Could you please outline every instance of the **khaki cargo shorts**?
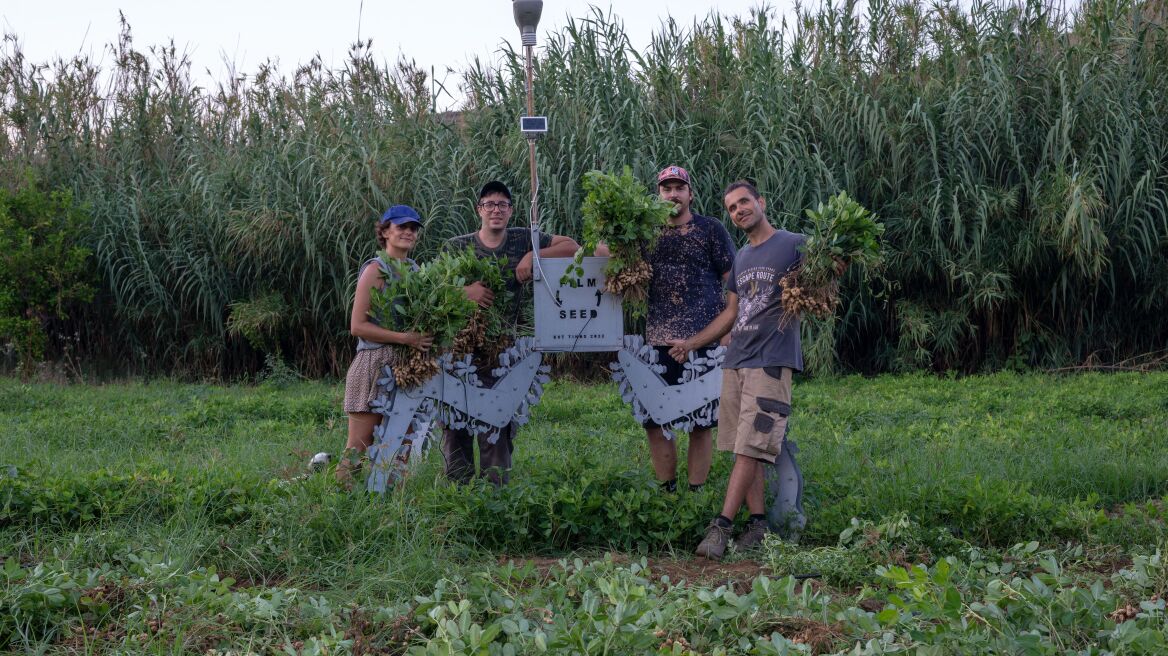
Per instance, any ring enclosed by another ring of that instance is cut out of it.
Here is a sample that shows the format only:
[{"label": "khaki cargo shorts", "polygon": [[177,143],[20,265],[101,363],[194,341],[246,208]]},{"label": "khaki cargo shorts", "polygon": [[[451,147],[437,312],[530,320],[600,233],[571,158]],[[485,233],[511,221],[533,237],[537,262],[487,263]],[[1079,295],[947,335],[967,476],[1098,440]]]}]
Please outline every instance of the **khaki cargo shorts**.
[{"label": "khaki cargo shorts", "polygon": [[724,369],[719,412],[717,446],[721,450],[773,463],[780,451],[790,412],[792,369],[785,367]]}]

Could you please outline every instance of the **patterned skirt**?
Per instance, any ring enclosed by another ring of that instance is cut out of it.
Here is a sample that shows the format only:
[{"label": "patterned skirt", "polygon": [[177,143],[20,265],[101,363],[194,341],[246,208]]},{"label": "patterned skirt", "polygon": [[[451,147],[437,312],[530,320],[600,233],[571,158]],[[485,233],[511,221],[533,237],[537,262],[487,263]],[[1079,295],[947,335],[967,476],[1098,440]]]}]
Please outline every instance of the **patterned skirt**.
[{"label": "patterned skirt", "polygon": [[344,400],[344,411],[348,413],[364,413],[371,412],[370,405],[378,396],[377,380],[382,377],[382,368],[387,365],[392,367],[396,360],[394,349],[387,345],[380,348],[358,351],[347,373]]}]

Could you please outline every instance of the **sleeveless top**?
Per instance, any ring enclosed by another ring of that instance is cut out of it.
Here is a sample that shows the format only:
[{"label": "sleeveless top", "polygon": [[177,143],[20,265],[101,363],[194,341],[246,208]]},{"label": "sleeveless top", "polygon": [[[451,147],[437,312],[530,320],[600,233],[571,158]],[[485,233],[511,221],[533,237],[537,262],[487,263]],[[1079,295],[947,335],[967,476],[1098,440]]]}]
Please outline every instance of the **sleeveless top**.
[{"label": "sleeveless top", "polygon": [[[383,277],[387,279],[396,279],[399,277],[395,270],[390,268],[380,257],[376,257],[370,259],[363,263],[358,272],[358,280],[367,267],[375,263],[380,267]],[[365,340],[359,336],[356,351],[375,350],[387,346],[387,344]],[[405,262],[408,263],[411,271],[417,271],[418,269],[416,262],[409,258],[405,258]],[[380,325],[379,321],[370,314],[369,320],[376,325]]]}]

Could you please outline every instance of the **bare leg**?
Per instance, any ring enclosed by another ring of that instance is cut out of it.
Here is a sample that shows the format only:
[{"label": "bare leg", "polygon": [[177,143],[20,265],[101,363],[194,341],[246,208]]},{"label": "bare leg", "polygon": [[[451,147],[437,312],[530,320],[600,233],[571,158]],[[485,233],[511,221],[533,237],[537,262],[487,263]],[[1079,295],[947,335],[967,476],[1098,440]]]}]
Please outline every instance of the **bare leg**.
[{"label": "bare leg", "polygon": [[379,413],[349,413],[348,434],[346,449],[354,449],[363,452],[371,446],[373,441],[373,431],[383,418]]},{"label": "bare leg", "polygon": [[[757,483],[762,480],[760,462],[753,458],[736,454],[733,468],[728,482],[726,495],[722,511],[722,515],[732,520],[748,496],[753,496]],[[761,506],[762,489],[759,485],[757,496]]]},{"label": "bare leg", "polygon": [[[677,456],[676,441],[668,439],[664,436],[662,428],[658,427],[647,428],[645,428],[649,444],[650,455],[656,477],[661,482],[669,481],[676,478]],[[707,471],[709,466],[707,461]]]},{"label": "bare leg", "polygon": [[349,413],[348,436],[344,453],[338,463],[335,475],[338,482],[347,488],[352,485],[353,471],[358,467],[357,454],[365,452],[372,444],[374,430],[383,417],[376,413]]},{"label": "bare leg", "polygon": [[756,472],[754,480],[747,493],[746,502],[750,514],[755,515],[760,515],[765,513],[765,468],[769,464],[761,461],[755,461],[756,465]]},{"label": "bare leg", "polygon": [[692,485],[700,485],[706,482],[711,465],[713,448],[712,429],[696,429],[690,433],[687,456],[688,470],[688,482]]}]

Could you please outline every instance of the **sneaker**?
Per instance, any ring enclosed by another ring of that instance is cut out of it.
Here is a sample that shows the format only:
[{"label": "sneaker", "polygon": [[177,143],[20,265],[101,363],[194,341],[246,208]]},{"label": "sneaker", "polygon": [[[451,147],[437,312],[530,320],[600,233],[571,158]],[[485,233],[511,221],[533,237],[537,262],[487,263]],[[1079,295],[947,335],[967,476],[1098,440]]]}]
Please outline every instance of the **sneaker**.
[{"label": "sneaker", "polygon": [[745,551],[756,547],[762,543],[766,535],[769,531],[769,526],[765,518],[749,520],[745,528],[735,541],[735,545],[738,550]]},{"label": "sneaker", "polygon": [[731,537],[731,527],[722,527],[716,519],[711,521],[706,530],[705,537],[698,546],[696,550],[696,554],[712,560],[720,560],[724,553]]},{"label": "sneaker", "polygon": [[326,468],[331,460],[331,455],[326,452],[319,452],[312,457],[308,466],[309,471],[314,472],[320,471]]}]

